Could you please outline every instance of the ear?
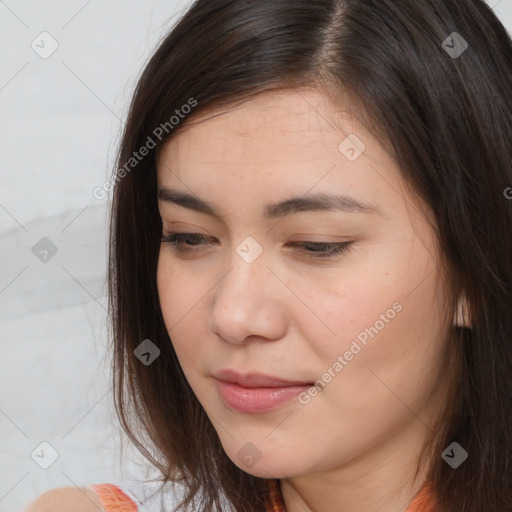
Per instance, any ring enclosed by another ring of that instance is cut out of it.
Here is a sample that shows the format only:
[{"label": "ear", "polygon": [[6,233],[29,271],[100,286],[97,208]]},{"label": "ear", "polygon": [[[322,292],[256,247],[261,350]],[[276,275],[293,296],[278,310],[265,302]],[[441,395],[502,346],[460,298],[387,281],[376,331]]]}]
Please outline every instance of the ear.
[{"label": "ear", "polygon": [[472,328],[472,325],[470,317],[468,304],[465,296],[463,295],[458,301],[456,310],[453,322],[454,326]]}]

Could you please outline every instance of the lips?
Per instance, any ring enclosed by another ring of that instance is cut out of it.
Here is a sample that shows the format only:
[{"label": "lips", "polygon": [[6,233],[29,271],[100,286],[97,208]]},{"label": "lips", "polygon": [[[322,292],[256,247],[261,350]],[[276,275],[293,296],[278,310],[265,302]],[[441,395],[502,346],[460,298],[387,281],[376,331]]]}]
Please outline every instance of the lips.
[{"label": "lips", "polygon": [[225,369],[214,373],[214,377],[222,381],[230,383],[234,383],[246,388],[281,388],[295,386],[300,386],[313,385],[313,383],[302,380],[288,380],[265,374],[255,372],[243,374],[231,369]]},{"label": "lips", "polygon": [[314,384],[299,380],[288,380],[269,375],[258,373],[252,373],[242,374],[227,368],[214,374],[219,394],[225,406],[235,411],[245,413],[261,413],[273,410],[290,401],[309,389]]}]

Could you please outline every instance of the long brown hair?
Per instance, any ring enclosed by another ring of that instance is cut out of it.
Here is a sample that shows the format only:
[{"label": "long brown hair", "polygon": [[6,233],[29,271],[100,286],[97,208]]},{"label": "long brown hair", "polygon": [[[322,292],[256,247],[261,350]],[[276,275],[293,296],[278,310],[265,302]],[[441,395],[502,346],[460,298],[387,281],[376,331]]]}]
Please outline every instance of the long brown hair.
[{"label": "long brown hair", "polygon": [[[162,474],[161,483],[181,482],[186,492],[178,510],[210,511],[231,509],[237,512],[263,512],[268,493],[267,481],[240,470],[225,454],[215,430],[183,374],[164,323],[159,303],[156,274],[162,227],[157,205],[155,156],[160,146],[200,114],[244,101],[266,90],[321,86],[335,98],[337,93],[349,94],[372,131],[394,156],[406,181],[432,209],[454,306],[459,295],[465,294],[473,328],[454,328],[452,339],[457,354],[458,370],[455,402],[447,403],[444,423],[428,445],[429,479],[435,484],[440,512],[512,512],[512,200],[512,94],[512,41],[492,10],[482,0],[196,0],[163,40],[144,69],[136,87],[119,149],[111,213],[108,281],[114,359],[113,378],[116,410],[127,436]],[[470,454],[467,460],[455,471],[441,457],[441,452],[455,440]],[[162,351],[157,359],[147,367],[133,353],[148,338]]]}]

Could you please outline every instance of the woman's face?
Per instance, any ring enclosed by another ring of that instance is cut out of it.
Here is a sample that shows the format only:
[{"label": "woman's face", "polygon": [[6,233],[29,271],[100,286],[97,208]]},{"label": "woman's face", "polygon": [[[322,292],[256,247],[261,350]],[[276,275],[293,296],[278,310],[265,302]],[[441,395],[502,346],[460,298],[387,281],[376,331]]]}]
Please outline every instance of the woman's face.
[{"label": "woman's face", "polygon": [[[396,164],[362,123],[349,114],[348,107],[333,106],[319,90],[265,93],[240,106],[191,126],[165,144],[158,158],[159,209],[165,233],[195,234],[178,238],[178,245],[162,242],[158,265],[158,288],[165,324],[186,377],[213,424],[229,457],[244,471],[265,478],[287,478],[334,470],[353,479],[379,464],[374,461],[395,461],[409,472],[442,402],[448,378],[448,318],[435,233],[426,217],[424,204],[405,187]],[[243,385],[220,383],[216,377],[221,370],[232,370],[242,375],[257,373],[290,381],[289,385],[254,380]],[[177,193],[193,197],[180,202]]]}]

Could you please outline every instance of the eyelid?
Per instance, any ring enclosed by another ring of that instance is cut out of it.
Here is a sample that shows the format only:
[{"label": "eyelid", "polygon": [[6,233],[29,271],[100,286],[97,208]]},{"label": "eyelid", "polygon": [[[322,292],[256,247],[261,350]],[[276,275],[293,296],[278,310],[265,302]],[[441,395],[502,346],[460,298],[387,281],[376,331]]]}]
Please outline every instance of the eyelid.
[{"label": "eyelid", "polygon": [[[331,244],[333,245],[347,243],[354,240],[346,236],[334,236],[326,235],[324,236],[316,234],[308,234],[304,233],[302,234],[296,234],[291,237],[290,238],[288,243],[303,243],[325,245]],[[170,230],[169,232],[165,233],[166,230],[164,230],[163,236],[172,236],[177,235],[195,237],[201,237],[215,239],[216,238],[205,230],[206,234],[201,232],[179,231]],[[325,240],[326,237],[334,238],[336,240]],[[317,237],[321,239],[316,240]]]},{"label": "eyelid", "polygon": [[[292,246],[294,252],[299,252],[307,259],[324,260],[333,259],[350,249],[353,241],[336,242],[304,240],[292,241],[287,244]],[[180,232],[172,232],[168,233],[163,233],[161,239],[162,243],[166,243],[172,246],[172,248],[177,254],[195,253],[199,252],[200,248],[211,244],[189,244],[183,243],[186,238],[198,240],[212,238],[214,238],[202,233]],[[327,247],[327,250],[313,251],[308,251],[308,246]]]},{"label": "eyelid", "polygon": [[[167,222],[162,217],[162,230],[174,234],[194,234],[197,232],[189,230],[197,230],[198,234],[206,234],[206,236],[214,237],[208,230],[204,225],[197,225],[193,223],[187,222],[175,221],[171,221]],[[185,231],[180,231],[182,229]],[[174,230],[177,229],[177,231]]]},{"label": "eyelid", "polygon": [[305,241],[315,243],[339,243],[352,241],[353,237],[338,235],[322,235],[311,233],[294,233],[289,239],[290,242],[303,242]]}]

